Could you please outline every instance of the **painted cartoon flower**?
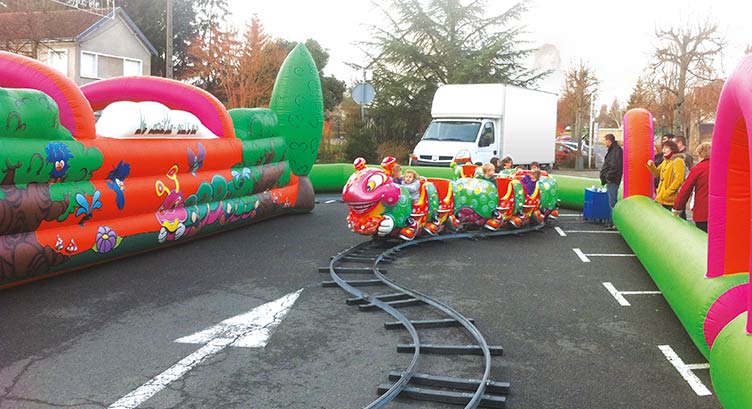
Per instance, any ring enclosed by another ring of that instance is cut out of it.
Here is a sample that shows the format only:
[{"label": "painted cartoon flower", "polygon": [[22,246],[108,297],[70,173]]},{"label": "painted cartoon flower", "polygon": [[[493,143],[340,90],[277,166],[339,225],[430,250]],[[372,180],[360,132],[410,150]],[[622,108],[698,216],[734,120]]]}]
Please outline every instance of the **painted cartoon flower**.
[{"label": "painted cartoon flower", "polygon": [[122,237],[119,237],[116,232],[107,226],[101,226],[98,228],[94,246],[92,248],[93,251],[101,253],[106,253],[110,251],[119,246],[122,240]]}]

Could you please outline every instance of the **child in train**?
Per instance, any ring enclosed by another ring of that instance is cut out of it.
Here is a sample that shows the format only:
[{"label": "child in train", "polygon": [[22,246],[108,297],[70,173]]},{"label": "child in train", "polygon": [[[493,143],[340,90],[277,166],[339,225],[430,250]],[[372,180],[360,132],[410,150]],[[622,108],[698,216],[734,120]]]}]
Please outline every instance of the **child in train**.
[{"label": "child in train", "polygon": [[530,173],[523,176],[520,182],[523,184],[526,194],[529,196],[533,194],[535,190],[537,183],[541,176],[541,172],[540,169],[533,169]]},{"label": "child in train", "polygon": [[409,169],[404,172],[403,183],[402,185],[407,189],[413,203],[414,204],[418,201],[420,194],[420,186],[419,175],[413,169]]},{"label": "child in train", "polygon": [[498,173],[501,175],[507,175],[507,176],[515,174],[517,170],[513,165],[513,161],[511,157],[507,156],[502,159],[501,160],[502,170]]},{"label": "child in train", "polygon": [[401,165],[397,164],[395,164],[392,170],[392,176],[391,176],[395,184],[403,184],[402,170]]},{"label": "child in train", "polygon": [[476,174],[476,178],[481,178],[486,179],[492,181],[495,179],[496,175],[496,170],[495,166],[491,163],[485,163],[479,170],[481,171]]}]

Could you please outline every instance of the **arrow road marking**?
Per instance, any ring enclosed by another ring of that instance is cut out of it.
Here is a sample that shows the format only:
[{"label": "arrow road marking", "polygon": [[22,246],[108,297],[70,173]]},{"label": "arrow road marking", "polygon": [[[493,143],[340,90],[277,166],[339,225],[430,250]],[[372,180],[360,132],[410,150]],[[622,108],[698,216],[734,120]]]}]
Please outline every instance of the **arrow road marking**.
[{"label": "arrow road marking", "polygon": [[170,384],[213,355],[218,353],[228,346],[255,348],[262,348],[266,346],[274,330],[281,322],[287,314],[299,296],[303,289],[257,307],[246,313],[227,319],[212,327],[178,339],[174,342],[205,344],[205,345],[141,386],[110,405],[108,409],[131,409],[137,407]]}]

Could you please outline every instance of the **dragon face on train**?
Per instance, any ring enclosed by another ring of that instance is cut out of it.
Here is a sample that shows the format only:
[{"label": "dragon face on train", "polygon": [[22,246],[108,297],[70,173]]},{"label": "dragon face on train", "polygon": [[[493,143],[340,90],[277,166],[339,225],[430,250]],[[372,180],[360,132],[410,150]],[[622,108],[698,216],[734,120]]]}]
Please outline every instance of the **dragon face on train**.
[{"label": "dragon face on train", "polygon": [[349,227],[354,231],[361,234],[375,234],[383,218],[387,207],[394,206],[400,199],[400,188],[383,169],[366,168],[364,159],[359,158],[353,163],[356,171],[349,179],[343,189],[342,198],[349,207],[350,211],[347,218]]}]

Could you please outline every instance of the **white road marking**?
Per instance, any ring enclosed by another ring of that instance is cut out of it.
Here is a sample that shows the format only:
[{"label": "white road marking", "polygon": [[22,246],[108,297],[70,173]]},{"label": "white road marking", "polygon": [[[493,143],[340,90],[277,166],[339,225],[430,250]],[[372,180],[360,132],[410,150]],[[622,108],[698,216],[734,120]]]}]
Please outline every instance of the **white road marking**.
[{"label": "white road marking", "polygon": [[557,226],[558,227],[554,227],[554,230],[557,231],[558,234],[563,237],[566,237],[567,235],[561,228]]},{"label": "white road marking", "polygon": [[592,254],[588,253],[587,256],[592,257],[633,257],[636,255],[634,254],[610,254],[606,253],[602,254]]},{"label": "white road marking", "polygon": [[337,202],[337,200],[327,200],[323,203],[328,204],[329,204]]},{"label": "white road marking", "polygon": [[173,382],[210,357],[219,352],[228,346],[245,347],[257,347],[262,348],[266,345],[274,330],[281,322],[287,314],[303,289],[276,300],[262,305],[246,313],[227,319],[212,327],[185,337],[178,338],[175,342],[186,343],[197,343],[205,345],[155,377],[109,406],[109,409],[131,409],[137,407]]},{"label": "white road marking", "polygon": [[573,250],[577,255],[583,262],[591,262],[590,257],[634,257],[636,254],[622,254],[602,253],[596,254],[586,253],[582,252],[580,248],[573,248]]},{"label": "white road marking", "polygon": [[582,261],[587,263],[591,261],[579,248],[573,248],[573,250],[575,253]]},{"label": "white road marking", "polygon": [[608,282],[604,282],[603,285],[609,292],[617,301],[621,306],[629,306],[631,305],[628,301],[623,295],[652,295],[661,294],[661,291],[620,291],[615,288],[612,283]]},{"label": "white road marking", "polygon": [[699,396],[708,396],[713,394],[692,371],[694,369],[705,369],[709,368],[709,364],[685,364],[669,345],[660,345],[658,346],[671,364],[676,368],[679,373],[688,383],[695,393]]},{"label": "white road marking", "polygon": [[560,213],[557,217],[580,217],[583,215],[579,214],[564,214]]},{"label": "white road marking", "polygon": [[567,230],[566,233],[574,233],[595,234],[620,234],[620,232],[616,231],[596,230],[598,231],[584,230]]}]

